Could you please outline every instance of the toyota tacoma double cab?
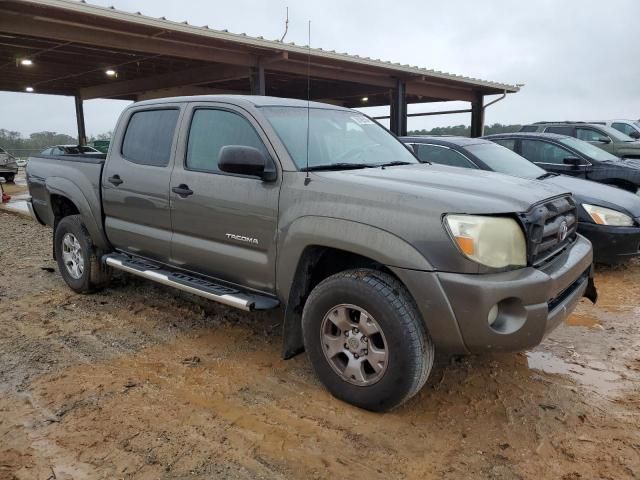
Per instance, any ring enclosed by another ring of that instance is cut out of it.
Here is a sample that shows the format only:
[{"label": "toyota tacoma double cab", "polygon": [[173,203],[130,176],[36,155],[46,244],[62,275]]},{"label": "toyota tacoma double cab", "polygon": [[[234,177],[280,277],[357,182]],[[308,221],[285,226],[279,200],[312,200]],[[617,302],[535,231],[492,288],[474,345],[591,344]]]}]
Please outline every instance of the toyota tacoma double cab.
[{"label": "toyota tacoma double cab", "polygon": [[283,358],[306,351],[320,380],[334,396],[365,409],[383,411],[401,404],[419,391],[431,372],[436,351],[445,355],[522,350],[535,346],[572,311],[583,295],[594,300],[591,244],[576,232],[577,218],[575,200],[559,187],[505,175],[419,163],[413,153],[383,127],[359,112],[326,104],[261,96],[206,96],[163,99],[132,104],[121,115],[106,159],[78,155],[33,157],[26,166],[32,211],[37,220],[53,228],[53,253],[65,282],[76,292],[87,293],[106,285],[115,269],[247,311],[279,309],[283,317]]}]

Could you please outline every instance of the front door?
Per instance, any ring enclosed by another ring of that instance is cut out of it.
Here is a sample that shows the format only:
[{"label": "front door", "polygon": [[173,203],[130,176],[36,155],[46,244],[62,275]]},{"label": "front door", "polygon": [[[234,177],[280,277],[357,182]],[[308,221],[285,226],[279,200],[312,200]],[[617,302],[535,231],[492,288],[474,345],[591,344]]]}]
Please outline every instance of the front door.
[{"label": "front door", "polygon": [[613,141],[607,134],[601,131],[594,128],[588,127],[576,127],[577,138],[581,140],[586,141],[610,153],[614,153],[615,147]]},{"label": "front door", "polygon": [[238,108],[208,103],[191,105],[186,113],[186,124],[171,179],[171,216],[173,228],[171,262],[176,266],[265,292],[273,292],[275,288],[275,271],[278,201],[281,175],[275,182],[265,182],[258,178],[221,172],[218,167],[218,157],[221,148],[227,145],[251,146],[262,151],[267,158],[271,169],[278,169],[275,155],[258,124],[247,112]]},{"label": "front door", "polygon": [[581,177],[585,177],[589,166],[588,162],[582,158],[583,165],[573,165],[565,163],[565,160],[572,158],[577,158],[575,153],[557,145],[543,140],[522,139],[520,143],[520,155],[544,169],[551,172]]},{"label": "front door", "polygon": [[102,178],[102,192],[106,234],[111,243],[118,249],[164,262],[168,260],[170,252],[171,224],[169,198],[169,185],[172,165],[172,156],[177,136],[177,125],[180,114],[179,105],[164,105],[160,108],[132,109],[125,112],[125,117],[119,123],[121,131],[116,132],[115,138],[123,139],[119,145],[112,145]]}]

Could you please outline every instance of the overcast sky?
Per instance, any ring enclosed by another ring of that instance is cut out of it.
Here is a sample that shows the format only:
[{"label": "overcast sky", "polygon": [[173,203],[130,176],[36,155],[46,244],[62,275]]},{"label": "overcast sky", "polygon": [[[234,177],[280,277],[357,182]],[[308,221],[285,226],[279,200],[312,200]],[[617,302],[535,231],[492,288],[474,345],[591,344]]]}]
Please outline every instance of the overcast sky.
[{"label": "overcast sky", "polygon": [[[640,1],[636,0],[539,0],[524,2],[505,0],[394,0],[326,0],[311,2],[296,0],[236,0],[232,2],[205,0],[87,0],[92,3],[169,19],[273,39],[279,38],[284,30],[285,7],[289,7],[290,24],[286,41],[307,44],[307,19],[312,21],[312,46],[430,68],[499,82],[526,84],[522,91],[487,109],[486,123],[522,123],[548,119],[562,120],[569,119],[640,118]],[[76,134],[73,98],[27,94],[0,93],[0,128],[19,131],[25,134],[45,130]],[[111,130],[125,102],[104,100],[85,102],[87,133],[96,134]],[[469,123],[469,115],[409,118],[409,129]],[[409,112],[460,108],[469,104],[410,105]]]}]

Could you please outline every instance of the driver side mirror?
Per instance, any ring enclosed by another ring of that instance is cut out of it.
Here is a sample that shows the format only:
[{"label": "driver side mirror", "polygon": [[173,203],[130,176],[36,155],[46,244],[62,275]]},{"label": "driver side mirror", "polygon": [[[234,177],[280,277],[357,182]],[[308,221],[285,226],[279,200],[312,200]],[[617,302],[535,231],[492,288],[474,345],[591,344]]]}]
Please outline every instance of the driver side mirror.
[{"label": "driver side mirror", "polygon": [[603,137],[598,138],[597,141],[602,143],[607,144],[611,143],[611,139],[603,136]]},{"label": "driver side mirror", "polygon": [[576,167],[584,165],[584,163],[582,159],[578,157],[571,156],[569,157],[564,158],[563,163],[566,165],[570,165]]},{"label": "driver side mirror", "polygon": [[228,173],[258,177],[265,181],[272,181],[276,179],[276,171],[266,171],[267,159],[261,151],[253,147],[234,145],[226,145],[220,151],[218,161],[218,166],[221,171]]}]

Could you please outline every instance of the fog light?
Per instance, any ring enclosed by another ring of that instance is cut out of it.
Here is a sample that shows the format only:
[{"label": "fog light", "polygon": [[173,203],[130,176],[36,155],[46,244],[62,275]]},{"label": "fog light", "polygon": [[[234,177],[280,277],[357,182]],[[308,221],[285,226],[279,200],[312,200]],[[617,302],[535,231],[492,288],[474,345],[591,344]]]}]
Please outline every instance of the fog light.
[{"label": "fog light", "polygon": [[488,322],[489,326],[491,326],[496,322],[498,315],[499,309],[497,304],[490,309],[490,310],[488,314]]}]

